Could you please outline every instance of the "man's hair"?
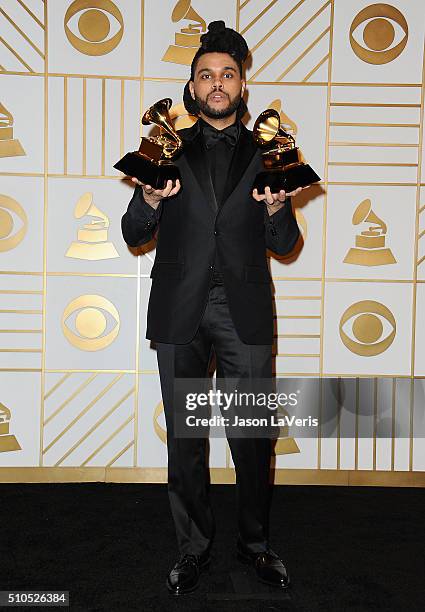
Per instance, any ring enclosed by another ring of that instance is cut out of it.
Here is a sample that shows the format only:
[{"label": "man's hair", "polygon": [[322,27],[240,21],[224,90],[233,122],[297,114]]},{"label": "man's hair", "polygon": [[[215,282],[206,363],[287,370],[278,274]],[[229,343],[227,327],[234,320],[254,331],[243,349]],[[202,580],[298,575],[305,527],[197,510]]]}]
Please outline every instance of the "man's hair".
[{"label": "man's hair", "polygon": [[[189,86],[190,81],[194,81],[197,62],[203,54],[216,52],[221,53],[225,53],[231,56],[238,66],[241,78],[243,73],[243,63],[246,59],[249,50],[245,39],[237,32],[230,28],[226,28],[224,21],[214,21],[209,24],[208,28],[208,32],[201,36],[201,44],[194,57],[191,64],[191,73],[189,81],[186,84],[184,89],[183,98],[184,105],[189,114],[195,115],[199,115],[199,107],[197,102],[191,97]],[[247,111],[246,103],[241,99],[237,112],[237,119],[241,118]]]}]

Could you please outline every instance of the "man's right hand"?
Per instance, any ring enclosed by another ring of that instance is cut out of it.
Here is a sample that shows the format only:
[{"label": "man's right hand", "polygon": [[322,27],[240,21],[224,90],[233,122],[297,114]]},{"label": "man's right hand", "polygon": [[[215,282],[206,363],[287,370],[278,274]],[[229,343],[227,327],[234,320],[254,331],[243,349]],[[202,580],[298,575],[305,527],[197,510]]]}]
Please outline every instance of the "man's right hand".
[{"label": "man's right hand", "polygon": [[155,209],[158,207],[160,201],[163,199],[177,194],[181,187],[179,179],[176,179],[176,183],[173,187],[173,183],[171,179],[168,180],[165,188],[161,190],[159,189],[155,189],[151,186],[143,183],[136,178],[137,177],[132,177],[131,181],[142,187],[143,191],[144,200],[151,206]]}]

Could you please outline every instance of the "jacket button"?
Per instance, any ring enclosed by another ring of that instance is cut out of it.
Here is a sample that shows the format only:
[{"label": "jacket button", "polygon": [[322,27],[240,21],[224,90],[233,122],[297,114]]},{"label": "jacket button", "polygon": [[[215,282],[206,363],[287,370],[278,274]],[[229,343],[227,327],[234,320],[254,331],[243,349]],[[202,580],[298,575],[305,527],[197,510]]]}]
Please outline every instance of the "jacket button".
[{"label": "jacket button", "polygon": [[214,230],[214,234],[215,236],[219,235],[219,234],[218,230]]},{"label": "jacket button", "polygon": [[210,265],[209,268],[211,270],[213,270],[213,265]]}]

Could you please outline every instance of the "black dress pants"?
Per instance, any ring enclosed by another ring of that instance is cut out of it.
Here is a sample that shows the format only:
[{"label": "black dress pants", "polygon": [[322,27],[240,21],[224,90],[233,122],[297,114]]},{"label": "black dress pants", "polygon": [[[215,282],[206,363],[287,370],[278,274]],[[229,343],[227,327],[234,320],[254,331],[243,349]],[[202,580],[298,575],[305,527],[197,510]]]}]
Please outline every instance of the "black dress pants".
[{"label": "black dress pants", "polygon": [[[168,469],[168,494],[180,553],[199,555],[209,550],[214,536],[215,525],[209,499],[209,473],[206,454],[206,438],[183,438],[174,436],[173,403],[174,379],[179,378],[206,378],[213,350],[216,356],[217,378],[272,379],[272,345],[249,345],[242,342],[237,335],[228,308],[224,285],[211,286],[205,311],[196,335],[190,343],[181,345],[156,343],[161,385],[167,429]],[[271,452],[271,442],[269,438],[227,437],[236,471],[236,482],[238,537],[243,547],[252,552],[264,552],[268,547],[269,476]]]}]

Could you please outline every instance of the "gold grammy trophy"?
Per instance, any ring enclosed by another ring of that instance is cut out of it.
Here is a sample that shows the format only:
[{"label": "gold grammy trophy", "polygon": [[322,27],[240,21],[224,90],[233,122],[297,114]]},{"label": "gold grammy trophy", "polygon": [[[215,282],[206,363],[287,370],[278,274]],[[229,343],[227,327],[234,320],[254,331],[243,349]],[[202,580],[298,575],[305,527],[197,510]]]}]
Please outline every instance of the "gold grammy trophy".
[{"label": "gold grammy trophy", "polygon": [[160,136],[143,137],[138,151],[128,153],[113,166],[115,168],[129,176],[138,178],[142,183],[150,185],[156,189],[163,189],[170,178],[174,182],[181,177],[178,168],[172,163],[172,159],[180,152],[183,143],[174,128],[169,113],[172,103],[171,98],[165,98],[152,105],[144,114],[142,118],[143,125],[155,124],[161,129]]},{"label": "gold grammy trophy", "polygon": [[19,140],[13,138],[13,115],[6,109],[4,105],[0,103],[0,158],[5,157],[24,156],[26,154]]},{"label": "gold grammy trophy", "polygon": [[369,223],[373,224],[367,229],[356,235],[355,247],[350,248],[343,262],[357,265],[376,266],[397,263],[393,255],[391,249],[385,247],[385,243],[387,228],[386,224],[371,210],[371,203],[370,199],[366,199],[358,205],[353,215],[352,222],[355,226],[361,223]]},{"label": "gold grammy trophy", "polygon": [[295,138],[297,134],[298,130],[298,126],[287,114],[282,111],[282,105],[281,101],[278,97],[270,103],[267,108],[275,109],[279,114],[280,122],[280,127],[290,134]]},{"label": "gold grammy trophy", "polygon": [[263,194],[266,186],[270,187],[272,194],[284,189],[288,193],[293,191],[299,187],[304,187],[321,180],[311,167],[301,161],[299,149],[295,145],[295,140],[293,136],[282,129],[280,115],[275,109],[269,108],[262,112],[258,117],[254,125],[253,134],[255,142],[262,148],[268,148],[262,155],[264,170],[257,175],[253,187],[257,189],[259,194]]},{"label": "gold grammy trophy", "polygon": [[6,452],[10,451],[21,450],[21,446],[19,444],[15,436],[9,433],[11,414],[9,409],[5,405],[0,402],[0,452]]},{"label": "gold grammy trophy", "polygon": [[180,32],[175,33],[175,44],[169,46],[162,59],[162,61],[186,65],[190,65],[197,50],[200,45],[200,38],[201,34],[206,32],[206,22],[191,6],[191,0],[179,0],[173,10],[171,18],[173,23],[186,19],[194,21],[196,23],[189,23],[188,28],[181,28]]},{"label": "gold grammy trophy", "polygon": [[66,257],[88,260],[99,260],[116,258],[120,256],[112,243],[108,241],[108,229],[110,224],[108,217],[93,204],[93,193],[85,193],[78,201],[75,208],[74,215],[78,219],[85,216],[92,217],[91,222],[84,225],[83,228],[78,230],[78,240],[73,242],[66,253]]}]

